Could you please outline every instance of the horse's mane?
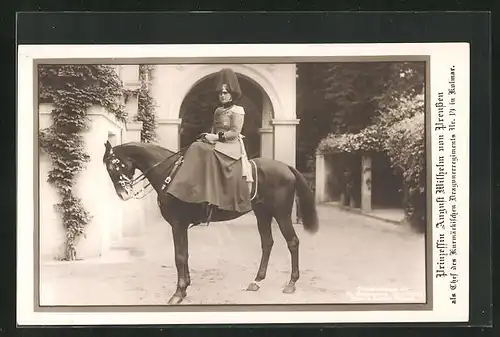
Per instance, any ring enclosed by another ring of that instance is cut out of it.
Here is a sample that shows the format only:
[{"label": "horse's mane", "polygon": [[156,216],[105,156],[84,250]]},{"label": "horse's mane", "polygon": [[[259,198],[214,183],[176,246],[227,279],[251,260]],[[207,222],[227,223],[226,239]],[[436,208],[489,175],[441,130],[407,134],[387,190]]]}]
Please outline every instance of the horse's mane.
[{"label": "horse's mane", "polygon": [[152,143],[136,142],[130,142],[122,144],[121,144],[115,147],[116,152],[121,150],[138,148],[148,152],[149,153],[155,156],[164,157],[172,154],[175,152],[165,148],[160,145]]}]

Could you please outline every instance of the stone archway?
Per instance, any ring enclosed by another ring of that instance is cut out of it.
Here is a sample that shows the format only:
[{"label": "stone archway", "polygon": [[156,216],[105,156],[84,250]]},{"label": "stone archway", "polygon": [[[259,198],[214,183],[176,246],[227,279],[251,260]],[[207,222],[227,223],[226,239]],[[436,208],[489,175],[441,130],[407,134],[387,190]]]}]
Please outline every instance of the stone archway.
[{"label": "stone archway", "polygon": [[296,118],[296,75],[295,64],[233,64],[229,65],[213,64],[190,64],[170,65],[156,65],[152,76],[152,94],[156,102],[158,118],[158,126],[157,133],[161,144],[172,150],[176,150],[180,148],[181,141],[180,132],[182,121],[181,113],[186,96],[199,85],[222,68],[229,66],[240,76],[249,82],[263,94],[263,101],[256,106],[262,111],[261,126],[258,131],[261,144],[260,153],[262,157],[274,158],[293,166],[295,165],[296,149],[296,127],[299,122]]},{"label": "stone archway", "polygon": [[[242,133],[245,137],[244,141],[249,158],[262,157],[262,156],[272,158],[273,146],[272,128],[264,131],[263,125],[266,126],[272,118],[273,112],[269,97],[261,86],[253,80],[237,72],[243,95],[236,103],[245,109],[245,123],[243,127]],[[180,108],[179,116],[181,121],[179,131],[179,138],[180,146],[183,147],[194,141],[199,134],[203,132],[208,132],[212,123],[213,113],[218,105],[217,94],[214,89],[215,72],[199,80],[191,89],[184,98]]]}]

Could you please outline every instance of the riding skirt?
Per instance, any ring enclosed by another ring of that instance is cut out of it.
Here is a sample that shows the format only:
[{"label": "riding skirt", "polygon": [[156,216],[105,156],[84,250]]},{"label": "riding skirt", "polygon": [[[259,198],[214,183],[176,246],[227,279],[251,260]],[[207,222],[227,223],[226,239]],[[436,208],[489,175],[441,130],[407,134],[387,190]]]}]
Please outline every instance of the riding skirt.
[{"label": "riding skirt", "polygon": [[181,200],[190,203],[208,203],[216,206],[222,210],[245,213],[251,210],[251,205],[247,183],[243,174],[242,158],[235,159],[216,150],[214,144],[201,141],[196,141],[187,150],[184,156],[184,161],[171,182],[167,192]]}]

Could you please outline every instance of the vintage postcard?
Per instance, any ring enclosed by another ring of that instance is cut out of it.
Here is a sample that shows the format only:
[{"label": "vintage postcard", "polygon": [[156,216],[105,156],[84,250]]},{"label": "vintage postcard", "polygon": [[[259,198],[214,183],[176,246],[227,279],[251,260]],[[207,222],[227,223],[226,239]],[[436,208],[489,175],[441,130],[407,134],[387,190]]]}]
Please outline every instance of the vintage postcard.
[{"label": "vintage postcard", "polygon": [[109,325],[168,324],[440,322],[467,322],[469,312],[469,45],[465,43],[386,44],[180,45],[24,45],[18,47],[18,206],[18,232],[17,317],[19,325]]}]

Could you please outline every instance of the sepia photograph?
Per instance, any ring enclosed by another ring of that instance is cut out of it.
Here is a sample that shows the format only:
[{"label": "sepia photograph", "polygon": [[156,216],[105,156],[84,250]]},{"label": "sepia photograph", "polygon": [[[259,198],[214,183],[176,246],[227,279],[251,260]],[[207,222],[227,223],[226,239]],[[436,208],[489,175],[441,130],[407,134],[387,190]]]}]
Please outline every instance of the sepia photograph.
[{"label": "sepia photograph", "polygon": [[160,305],[170,303],[203,304],[252,304],[425,303],[425,127],[425,62],[327,62],[323,63],[273,64],[39,65],[40,171],[40,305]]},{"label": "sepia photograph", "polygon": [[[314,310],[329,312],[330,318],[337,311],[377,312],[384,317],[384,310],[432,311],[448,293],[438,291],[434,282],[451,277],[448,261],[451,243],[433,233],[439,222],[439,179],[452,178],[440,176],[440,167],[449,164],[432,158],[436,140],[431,134],[445,118],[429,116],[431,109],[439,109],[440,96],[430,95],[438,78],[450,86],[449,74],[433,75],[431,53],[440,50],[435,46],[404,48],[392,43],[386,52],[380,45],[333,46],[330,55],[291,57],[252,54],[253,49],[222,48],[212,56],[200,46],[191,57],[182,57],[179,48],[161,62],[153,55],[127,58],[126,47],[121,52],[122,58],[72,51],[68,57],[41,57],[31,68],[33,92],[33,157],[35,202],[33,215],[32,300],[41,312],[85,313],[133,310],[169,314],[171,323],[183,322],[192,309],[208,314],[223,311],[223,322],[236,322],[235,313],[261,309],[260,322],[267,311],[306,311],[303,321],[313,321]],[[201,315],[197,322],[218,320]],[[446,222],[455,210],[450,207]]]}]

